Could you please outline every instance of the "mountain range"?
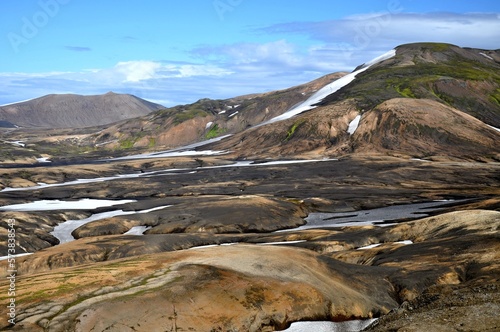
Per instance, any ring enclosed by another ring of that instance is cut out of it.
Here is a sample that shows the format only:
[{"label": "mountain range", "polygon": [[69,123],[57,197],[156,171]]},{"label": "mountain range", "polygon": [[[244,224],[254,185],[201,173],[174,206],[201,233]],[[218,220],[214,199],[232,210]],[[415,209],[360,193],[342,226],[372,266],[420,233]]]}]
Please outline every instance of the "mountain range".
[{"label": "mountain range", "polygon": [[[58,151],[86,152],[90,156],[97,155],[108,156],[116,154],[124,155],[141,151],[153,151],[169,149],[227,135],[232,135],[210,147],[214,149],[234,152],[241,157],[271,157],[275,156],[296,157],[340,156],[356,153],[370,153],[428,159],[451,158],[485,160],[498,160],[500,155],[498,140],[500,121],[500,51],[463,48],[454,45],[438,43],[418,43],[399,46],[387,56],[369,64],[360,65],[353,73],[334,73],[302,85],[278,91],[243,96],[222,100],[202,99],[192,104],[166,108],[129,95],[108,94],[100,96],[53,95],[0,108],[3,118],[19,126],[77,127],[99,125],[78,130],[78,136],[66,130],[63,135],[72,135],[72,140],[46,138],[42,132],[31,138],[33,154],[45,154],[57,158]],[[31,134],[20,130],[11,139],[22,140]],[[46,111],[36,113],[43,105]]]}]

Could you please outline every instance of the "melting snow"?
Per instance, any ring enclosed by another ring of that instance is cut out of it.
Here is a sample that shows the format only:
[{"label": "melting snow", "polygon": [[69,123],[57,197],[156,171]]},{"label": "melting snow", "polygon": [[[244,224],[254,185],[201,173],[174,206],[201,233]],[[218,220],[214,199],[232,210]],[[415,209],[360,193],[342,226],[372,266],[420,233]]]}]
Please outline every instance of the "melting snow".
[{"label": "melting snow", "polygon": [[[374,244],[358,248],[356,249],[359,250],[364,250],[374,248],[379,246],[383,244],[381,243],[377,243],[379,244]],[[410,240],[406,240],[402,241],[394,242],[394,244],[398,244],[409,245],[414,243]]]},{"label": "melting snow", "polygon": [[159,153],[136,155],[121,157],[110,159],[114,161],[117,160],[147,159],[158,158],[174,157],[191,156],[200,156],[215,155],[219,155],[226,154],[228,151],[219,151],[207,150],[201,151],[189,150],[184,151],[176,151]]},{"label": "melting snow", "polygon": [[369,319],[367,320],[356,320],[341,322],[331,322],[327,321],[323,322],[319,321],[309,322],[300,322],[292,323],[290,327],[283,332],[302,332],[306,331],[325,332],[337,332],[356,331],[360,331],[364,329],[377,320],[378,319]]},{"label": "melting snow", "polygon": [[208,122],[206,125],[205,129],[206,129],[210,128],[213,124],[213,122]]},{"label": "melting snow", "polygon": [[153,227],[147,226],[134,226],[136,227],[132,227],[130,230],[123,234],[124,235],[134,235],[139,236],[144,235],[144,232]]},{"label": "melting snow", "polygon": [[347,132],[351,135],[353,135],[357,129],[358,128],[361,117],[361,115],[357,115],[354,120],[352,120],[349,124]]},{"label": "melting snow", "polygon": [[83,199],[78,201],[44,200],[21,204],[18,204],[3,206],[0,207],[0,211],[43,211],[66,210],[91,210],[102,207],[106,207],[134,202],[137,200],[110,200],[88,199]]},{"label": "melting snow", "polygon": [[229,243],[213,244],[209,245],[195,246],[188,249],[189,250],[194,250],[208,248],[216,247],[221,246],[226,246],[237,245],[238,243],[236,242],[234,243]]},{"label": "melting snow", "polygon": [[38,161],[36,162],[43,163],[51,163],[51,162],[48,157],[41,157],[43,158],[39,158],[35,159]]},{"label": "melting snow", "polygon": [[123,160],[142,159],[159,158],[170,157],[189,156],[212,155],[219,155],[227,153],[226,151],[214,151],[210,150],[202,151],[195,151],[194,149],[205,145],[219,141],[232,135],[225,135],[219,137],[188,145],[174,149],[163,151],[151,153],[135,155],[128,156],[108,159],[105,160],[108,161]]},{"label": "melting snow", "polygon": [[95,214],[94,214],[87,218],[79,220],[69,220],[58,225],[54,229],[51,234],[60,240],[60,244],[68,242],[75,240],[71,233],[76,229],[90,222],[104,219],[113,217],[141,213],[146,213],[165,208],[170,206],[162,206],[146,210],[138,211],[128,211],[118,210]]},{"label": "melting snow", "polygon": [[320,103],[325,98],[351,83],[355,79],[357,75],[365,71],[373,65],[395,56],[397,50],[392,50],[367,63],[360,69],[344,76],[320,89],[305,101],[294,107],[288,111],[259,125],[259,126],[284,120],[288,119],[296,115],[317,107],[313,105]]},{"label": "melting snow", "polygon": [[285,241],[275,242],[259,243],[256,245],[274,245],[293,244],[307,242],[307,240],[297,240],[295,241]]},{"label": "melting snow", "polygon": [[499,128],[493,126],[489,125],[487,126],[495,130],[500,132],[500,128]]},{"label": "melting snow", "polygon": [[358,226],[371,225],[383,227],[393,225],[390,221],[402,219],[415,219],[427,217],[431,211],[437,211],[441,210],[443,206],[446,206],[446,202],[434,201],[432,202],[397,205],[374,209],[349,212],[329,213],[310,213],[306,220],[307,224],[296,228],[277,231],[278,232],[285,232],[309,229],[331,227]]},{"label": "melting snow", "polygon": [[[35,190],[54,187],[67,186],[100,182],[122,179],[129,179],[143,177],[163,176],[169,174],[179,174],[177,172],[182,172],[191,171],[183,174],[194,174],[198,172],[188,168],[182,168],[180,169],[171,169],[154,171],[142,173],[123,174],[115,176],[86,179],[78,179],[78,180],[60,183],[48,184],[40,183],[36,186],[29,187],[15,188],[7,187],[0,191],[0,192],[19,191],[24,191]],[[335,161],[338,159],[314,159],[310,160],[296,160],[276,161],[272,161],[260,163],[255,163],[252,161],[239,161],[233,164],[216,166],[199,167],[195,169],[197,170],[234,167],[265,166],[280,165],[327,161]]]},{"label": "melting snow", "polygon": [[478,53],[481,55],[491,60],[494,60],[492,57],[486,54],[481,52],[482,53]]},{"label": "melting snow", "polygon": [[25,147],[27,145],[22,141],[12,141],[14,142],[7,141],[3,141],[3,142],[17,146],[21,147]]},{"label": "melting snow", "polygon": [[0,261],[10,259],[8,258],[13,258],[20,257],[33,254],[34,253],[23,253],[21,254],[12,255],[4,256],[0,256]]}]

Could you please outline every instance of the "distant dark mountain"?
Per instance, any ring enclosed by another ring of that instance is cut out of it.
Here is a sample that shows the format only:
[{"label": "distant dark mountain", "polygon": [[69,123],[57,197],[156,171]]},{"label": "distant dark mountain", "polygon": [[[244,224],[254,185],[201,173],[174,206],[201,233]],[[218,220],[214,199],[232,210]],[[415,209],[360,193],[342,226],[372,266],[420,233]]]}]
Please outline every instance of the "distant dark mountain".
[{"label": "distant dark mountain", "polygon": [[52,128],[79,128],[102,125],[108,124],[135,117],[142,116],[165,107],[139,98],[132,95],[124,94],[118,94],[110,92],[103,95],[86,96],[71,94],[54,94],[18,103],[7,105],[0,108],[0,121],[23,127]]}]

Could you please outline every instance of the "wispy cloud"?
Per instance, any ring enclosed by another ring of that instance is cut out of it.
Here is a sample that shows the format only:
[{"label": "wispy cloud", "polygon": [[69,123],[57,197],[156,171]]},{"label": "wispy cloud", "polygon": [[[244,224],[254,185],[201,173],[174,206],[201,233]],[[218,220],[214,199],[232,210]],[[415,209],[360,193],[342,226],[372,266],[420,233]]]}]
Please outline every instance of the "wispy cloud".
[{"label": "wispy cloud", "polygon": [[88,52],[93,50],[89,47],[75,46],[65,46],[64,48],[71,51],[80,52]]},{"label": "wispy cloud", "polygon": [[89,69],[78,72],[51,72],[30,74],[26,73],[0,73],[0,91],[9,91],[1,96],[0,105],[10,102],[37,97],[48,94],[57,93],[98,94],[111,90],[118,92],[135,94],[140,97],[170,105],[193,102],[193,98],[201,98],[212,96],[213,90],[217,91],[217,80],[223,81],[222,77],[231,75],[232,71],[209,64],[183,63],[173,63],[149,61],[128,61],[118,63],[110,68]]},{"label": "wispy cloud", "polygon": [[[90,68],[76,72],[24,73],[0,73],[0,104],[37,97],[51,93],[62,93],[97,94],[111,91],[133,94],[168,106],[193,102],[201,98],[227,98],[250,93],[261,92],[284,88],[303,83],[334,71],[347,71],[401,44],[424,41],[446,42],[463,46],[498,50],[500,37],[500,15],[485,13],[462,14],[448,13],[416,14],[395,10],[347,17],[342,19],[317,22],[295,22],[272,25],[257,30],[273,41],[262,43],[240,43],[221,45],[199,46],[193,49],[190,54],[192,61],[181,62],[140,60],[118,62],[109,68]],[[80,52],[91,51],[90,48],[79,46],[65,46],[68,50]],[[301,44],[292,42],[297,37],[301,40]],[[132,42],[136,37],[126,36]]]},{"label": "wispy cloud", "polygon": [[471,13],[467,14],[447,13],[432,13],[424,14],[395,12],[387,11],[384,12],[352,16],[336,20],[313,22],[293,22],[273,25],[259,29],[259,32],[277,36],[288,35],[302,35],[308,37],[312,43],[316,42],[315,50],[334,57],[339,61],[352,66],[357,64],[371,52],[378,53],[402,44],[414,42],[445,42],[461,46],[491,49],[499,48],[500,32],[500,15],[496,13]]}]

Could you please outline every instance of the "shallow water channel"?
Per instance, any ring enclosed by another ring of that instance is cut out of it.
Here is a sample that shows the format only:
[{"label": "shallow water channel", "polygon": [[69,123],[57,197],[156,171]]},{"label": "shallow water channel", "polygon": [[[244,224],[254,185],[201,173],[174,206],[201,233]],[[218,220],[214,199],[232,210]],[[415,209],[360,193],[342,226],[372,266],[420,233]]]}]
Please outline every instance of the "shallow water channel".
[{"label": "shallow water channel", "polygon": [[373,225],[380,226],[387,226],[395,224],[398,221],[423,218],[428,216],[432,213],[467,200],[462,200],[458,201],[436,201],[421,203],[417,203],[397,205],[380,208],[356,211],[352,212],[330,213],[312,213],[305,219],[308,224],[292,229],[285,231],[294,231],[307,229],[336,227],[353,226]]}]

